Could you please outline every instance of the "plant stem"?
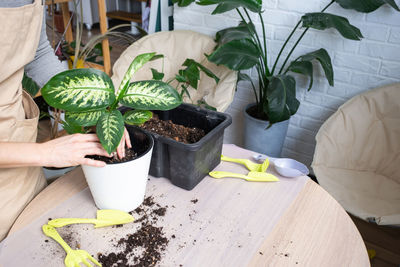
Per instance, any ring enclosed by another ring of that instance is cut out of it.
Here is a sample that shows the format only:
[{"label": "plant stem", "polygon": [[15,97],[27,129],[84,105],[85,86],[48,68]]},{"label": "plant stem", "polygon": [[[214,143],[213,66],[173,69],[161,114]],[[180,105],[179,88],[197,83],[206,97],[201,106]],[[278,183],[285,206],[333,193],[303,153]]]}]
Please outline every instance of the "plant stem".
[{"label": "plant stem", "polygon": [[[260,63],[263,67],[263,71],[261,72],[266,73],[267,71],[267,75],[269,75],[269,71],[267,66],[266,51],[266,47],[264,51],[263,51],[261,42],[257,33],[256,29],[254,27],[254,34],[255,38],[253,37],[257,43],[261,54],[261,59],[262,59]],[[248,12],[245,8],[243,8],[250,23],[255,26],[255,24],[253,23],[251,18]],[[265,31],[264,33],[264,43],[265,41]]]},{"label": "plant stem", "polygon": [[[275,69],[275,68],[281,55],[289,40],[293,35],[295,31],[298,27],[302,21],[301,18],[286,40],[279,53],[273,67],[272,72],[273,74]],[[297,45],[301,40],[307,31],[308,31],[309,27],[307,27],[297,41],[289,53],[284,62],[279,72],[279,74],[281,73],[283,69],[289,58],[293,52]],[[333,0],[323,8],[320,12],[322,13],[336,1],[334,0]]]},{"label": "plant stem", "polygon": [[267,53],[266,36],[266,32],[263,18],[261,14],[262,13],[258,13],[259,17],[260,17],[263,33],[264,49],[265,60],[264,58],[266,73],[267,71],[267,76],[271,75],[270,74],[269,67],[268,69],[267,57]]},{"label": "plant stem", "polygon": [[275,69],[280,57],[288,42],[291,38],[299,26],[301,22],[301,19],[295,26],[285,41],[279,52],[277,57],[275,61],[272,69],[271,72],[272,76],[274,73]]}]

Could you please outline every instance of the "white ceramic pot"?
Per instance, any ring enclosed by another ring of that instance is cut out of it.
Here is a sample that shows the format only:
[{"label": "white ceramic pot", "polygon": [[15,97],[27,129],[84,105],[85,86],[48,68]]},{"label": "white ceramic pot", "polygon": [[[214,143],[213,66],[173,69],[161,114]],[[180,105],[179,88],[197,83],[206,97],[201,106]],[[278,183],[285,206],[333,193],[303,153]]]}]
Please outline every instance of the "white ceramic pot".
[{"label": "white ceramic pot", "polygon": [[84,173],[92,195],[96,204],[99,209],[115,209],[127,212],[134,210],[142,203],[144,199],[153,146],[153,140],[151,136],[138,128],[132,128],[128,127],[134,150],[138,153],[138,157],[131,161],[121,163],[109,164],[101,168],[83,165],[82,168]]}]

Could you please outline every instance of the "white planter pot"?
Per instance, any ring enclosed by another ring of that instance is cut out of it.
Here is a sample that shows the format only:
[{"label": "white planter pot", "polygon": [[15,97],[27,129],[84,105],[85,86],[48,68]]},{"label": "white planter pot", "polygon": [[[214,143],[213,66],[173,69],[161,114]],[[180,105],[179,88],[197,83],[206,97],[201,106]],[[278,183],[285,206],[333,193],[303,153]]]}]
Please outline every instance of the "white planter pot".
[{"label": "white planter pot", "polygon": [[108,164],[104,167],[100,168],[83,165],[82,168],[84,173],[92,195],[96,204],[99,209],[115,209],[127,212],[134,210],[143,202],[144,198],[153,146],[153,140],[150,135],[137,128],[128,128],[134,150],[138,153],[138,157],[131,161],[122,163]]},{"label": "white planter pot", "polygon": [[269,129],[266,129],[268,122],[266,121],[254,118],[245,111],[256,104],[249,104],[244,111],[244,147],[247,149],[267,155],[271,157],[280,157],[284,142],[287,132],[289,124],[289,120],[273,124]]}]

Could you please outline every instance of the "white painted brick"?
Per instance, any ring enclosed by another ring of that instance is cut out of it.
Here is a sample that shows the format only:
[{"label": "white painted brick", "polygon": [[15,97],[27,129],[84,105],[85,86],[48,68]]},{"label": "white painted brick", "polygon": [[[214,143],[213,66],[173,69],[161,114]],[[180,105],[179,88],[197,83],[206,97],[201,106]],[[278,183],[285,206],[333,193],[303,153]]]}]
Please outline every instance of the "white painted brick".
[{"label": "white painted brick", "polygon": [[373,88],[383,84],[388,83],[388,78],[380,76],[367,74],[361,73],[354,73],[352,76],[352,78],[351,83],[357,86],[365,88]]},{"label": "white painted brick", "polygon": [[266,8],[273,9],[277,7],[278,0],[266,0],[262,1],[263,3],[263,8]]},{"label": "white painted brick", "polygon": [[[283,27],[276,27],[275,32],[274,38],[277,40],[285,41],[291,32],[293,28]],[[306,45],[311,45],[316,37],[315,33],[310,31],[305,34],[300,43]],[[297,41],[299,37],[303,32],[303,30],[296,30],[296,31],[291,38],[289,42],[291,46]]]},{"label": "white painted brick", "polygon": [[298,128],[301,124],[301,119],[302,121],[301,117],[297,116],[292,116],[290,119],[290,125],[298,126]]},{"label": "white painted brick", "polygon": [[358,23],[365,20],[365,14],[360,12],[355,11],[350,9],[346,9],[342,8],[339,4],[334,4],[325,12],[330,13],[347,18],[351,24],[357,27],[361,26]]},{"label": "white painted brick", "polygon": [[399,80],[400,78],[400,62],[383,62],[382,65],[381,69],[380,74]]},{"label": "white painted brick", "polygon": [[369,23],[365,23],[360,27],[361,31],[364,38],[368,40],[385,41],[387,40],[388,33],[389,31],[389,27],[385,25],[380,25]]},{"label": "white painted brick", "polygon": [[357,70],[361,70],[364,72],[377,74],[379,67],[379,60],[370,57],[353,55],[349,54],[341,53],[336,53],[335,58],[334,56],[333,64],[337,67],[343,67],[352,69]]},{"label": "white painted brick", "polygon": [[228,27],[233,27],[238,25],[237,21],[230,19],[227,18],[220,15],[202,15],[204,19],[204,26],[213,29],[220,30],[224,29]]},{"label": "white painted brick", "polygon": [[400,44],[400,28],[392,28],[390,32],[389,42],[392,43]]},{"label": "white painted brick", "polygon": [[351,71],[345,70],[341,68],[335,66],[334,71],[334,81],[349,82],[350,82],[351,78]]},{"label": "white painted brick", "polygon": [[300,127],[301,127],[310,131],[316,133],[322,125],[324,121],[320,120],[318,120],[306,117],[302,117],[304,118],[301,118]]},{"label": "white painted brick", "polygon": [[320,0],[309,0],[305,1],[279,1],[278,5],[278,9],[282,10],[291,11],[295,12],[302,13],[312,12],[319,12],[319,6]]},{"label": "white painted brick", "polygon": [[194,12],[188,11],[187,12],[183,12],[179,13],[179,18],[178,22],[183,22],[190,25],[201,26],[205,25],[204,24],[204,16],[205,15]]},{"label": "white painted brick", "polygon": [[293,13],[273,10],[268,10],[263,14],[264,22],[269,23],[276,25],[294,27],[299,20],[301,16]]},{"label": "white painted brick", "polygon": [[301,103],[299,108],[297,113],[301,116],[308,117],[318,120],[326,120],[334,111],[335,110],[325,108],[312,104],[304,102],[302,103]]},{"label": "white painted brick", "polygon": [[315,133],[314,133],[303,128],[297,127],[292,124],[289,125],[287,136],[289,137],[298,140],[308,143],[310,143],[314,142],[315,138]]},{"label": "white painted brick", "polygon": [[366,20],[369,22],[373,22],[391,25],[398,26],[400,26],[400,24],[399,13],[389,6],[387,5],[386,5],[381,7],[377,10],[373,12],[366,15]]},{"label": "white painted brick", "polygon": [[[307,142],[302,141],[291,137],[287,137],[285,140],[285,146],[290,148],[296,151],[302,151],[303,153],[308,154],[308,155],[313,154],[315,146],[314,144]],[[289,129],[288,132],[289,134]]]},{"label": "white painted brick", "polygon": [[310,103],[324,107],[334,109],[336,110],[339,106],[343,104],[345,101],[343,98],[326,95],[320,94],[313,92],[309,92],[311,93],[305,94],[305,95],[304,101],[305,100],[304,104],[306,102]]},{"label": "white painted brick", "polygon": [[[364,41],[360,43],[360,54],[370,56],[376,58],[380,58],[390,60],[400,60],[400,53],[399,46],[394,45],[390,45],[382,43],[370,42]],[[400,16],[399,19],[400,21]]]}]

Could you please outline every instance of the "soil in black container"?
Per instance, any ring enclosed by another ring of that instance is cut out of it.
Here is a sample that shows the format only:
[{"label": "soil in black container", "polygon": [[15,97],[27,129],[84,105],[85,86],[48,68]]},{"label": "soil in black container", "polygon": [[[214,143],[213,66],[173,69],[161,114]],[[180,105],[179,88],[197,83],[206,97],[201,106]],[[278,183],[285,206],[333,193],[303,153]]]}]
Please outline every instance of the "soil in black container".
[{"label": "soil in black container", "polygon": [[175,140],[176,141],[181,142],[186,144],[190,144],[198,142],[201,138],[205,136],[205,130],[195,127],[188,127],[174,123],[170,120],[164,121],[159,119],[155,113],[153,118],[146,122],[142,125],[140,127],[150,132],[158,134]]}]

